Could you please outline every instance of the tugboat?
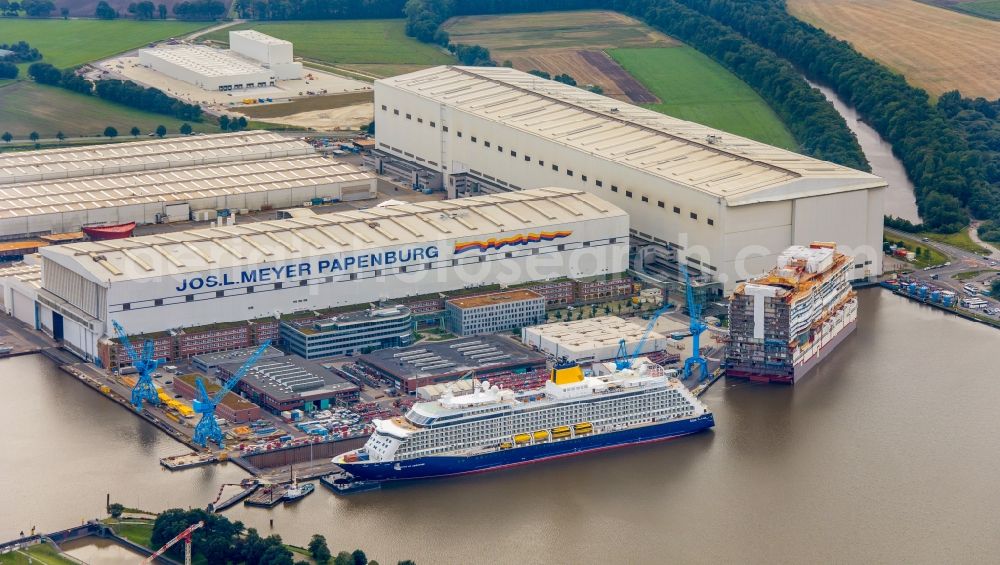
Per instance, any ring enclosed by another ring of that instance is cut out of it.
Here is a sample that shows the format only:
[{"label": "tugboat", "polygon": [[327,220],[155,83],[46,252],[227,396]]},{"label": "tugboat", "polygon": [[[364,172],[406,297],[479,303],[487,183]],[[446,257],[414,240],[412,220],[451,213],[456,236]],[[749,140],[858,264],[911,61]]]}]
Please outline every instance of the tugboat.
[{"label": "tugboat", "polygon": [[315,485],[311,483],[306,483],[299,485],[295,476],[294,469],[292,469],[292,484],[286,491],[283,497],[283,502],[288,503],[295,502],[303,498],[312,493],[315,489]]}]

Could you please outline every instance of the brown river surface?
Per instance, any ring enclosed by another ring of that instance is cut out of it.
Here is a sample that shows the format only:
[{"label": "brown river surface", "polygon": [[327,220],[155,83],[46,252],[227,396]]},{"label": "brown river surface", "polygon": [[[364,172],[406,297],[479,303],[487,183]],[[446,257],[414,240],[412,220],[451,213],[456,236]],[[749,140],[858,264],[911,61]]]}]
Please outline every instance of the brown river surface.
[{"label": "brown river surface", "polygon": [[[795,388],[720,381],[704,398],[718,419],[714,431],[666,443],[619,450],[462,478],[413,483],[339,499],[322,488],[295,506],[267,510],[235,507],[226,514],[268,534],[270,518],[285,541],[304,545],[312,533],[324,533],[333,550],[361,548],[384,564],[408,557],[420,563],[917,563],[996,562],[1000,546],[1000,332],[932,310],[874,288],[861,293],[860,327],[821,365]],[[66,527],[102,513],[107,491],[115,501],[149,510],[206,505],[222,483],[238,481],[243,472],[231,464],[172,473],[160,468],[157,458],[184,451],[183,447],[61,372],[40,355],[0,361],[0,427],[4,437],[0,454],[0,538],[7,539],[35,524],[43,531]]]}]

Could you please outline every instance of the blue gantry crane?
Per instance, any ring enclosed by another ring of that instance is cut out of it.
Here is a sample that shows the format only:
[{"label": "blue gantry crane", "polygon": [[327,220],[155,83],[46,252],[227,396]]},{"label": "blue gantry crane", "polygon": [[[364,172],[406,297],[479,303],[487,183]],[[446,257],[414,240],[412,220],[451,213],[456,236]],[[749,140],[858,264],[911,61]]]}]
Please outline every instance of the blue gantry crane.
[{"label": "blue gantry crane", "polygon": [[137,378],[136,383],[131,392],[131,403],[137,411],[142,412],[143,402],[148,402],[154,405],[159,405],[159,397],[153,382],[152,375],[156,368],[163,364],[164,360],[155,358],[154,344],[152,340],[145,340],[141,355],[135,350],[124,329],[117,321],[112,321],[114,329],[121,343],[137,372]]},{"label": "blue gantry crane", "polygon": [[655,311],[651,317],[648,325],[644,334],[639,342],[630,354],[627,350],[625,339],[620,340],[617,354],[615,358],[616,369],[620,371],[624,369],[631,368],[634,361],[641,351],[644,344],[655,326],[657,319],[672,306],[664,299],[664,305],[659,309]]},{"label": "blue gantry crane", "polygon": [[201,378],[197,378],[198,397],[193,400],[193,408],[195,412],[201,414],[201,418],[195,428],[192,440],[203,448],[207,447],[209,441],[216,443],[219,447],[223,448],[223,434],[216,420],[215,410],[218,405],[236,385],[270,345],[270,341],[266,341],[255,351],[232,377],[226,381],[213,397],[209,395]]},{"label": "blue gantry crane", "polygon": [[708,364],[701,352],[700,343],[700,336],[708,327],[702,319],[701,315],[702,307],[695,299],[690,276],[685,265],[681,264],[681,269],[686,289],[686,302],[690,321],[689,328],[692,338],[692,353],[685,361],[683,370],[684,378],[689,379],[697,366],[701,369],[700,378],[704,379],[709,375]]}]

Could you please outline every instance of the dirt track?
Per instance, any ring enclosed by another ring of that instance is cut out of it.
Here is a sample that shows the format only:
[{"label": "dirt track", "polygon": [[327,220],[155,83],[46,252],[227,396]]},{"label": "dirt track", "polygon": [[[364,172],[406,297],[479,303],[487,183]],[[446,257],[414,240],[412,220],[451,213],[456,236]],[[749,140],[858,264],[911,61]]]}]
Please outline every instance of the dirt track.
[{"label": "dirt track", "polygon": [[822,28],[839,38],[850,42],[862,53],[879,61],[905,76],[909,82],[935,95],[958,88],[964,96],[1000,97],[1000,23],[959,13],[909,0],[788,0],[789,11],[797,17]]},{"label": "dirt track", "polygon": [[639,104],[657,104],[660,100],[655,96],[638,81],[624,70],[620,65],[609,57],[602,51],[584,51],[579,52],[583,59],[613,81],[632,102]]}]

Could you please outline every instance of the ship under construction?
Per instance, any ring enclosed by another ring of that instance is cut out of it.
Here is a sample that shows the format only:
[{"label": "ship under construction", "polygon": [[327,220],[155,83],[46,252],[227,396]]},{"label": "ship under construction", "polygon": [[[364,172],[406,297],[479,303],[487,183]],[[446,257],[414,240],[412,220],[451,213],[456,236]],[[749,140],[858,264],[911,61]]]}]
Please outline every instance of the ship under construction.
[{"label": "ship under construction", "polygon": [[776,268],[764,275],[741,284],[735,290],[729,305],[730,333],[726,356],[726,377],[746,378],[757,381],[793,384],[809,372],[856,328],[858,301],[849,281],[853,258],[837,251],[835,243],[815,242],[807,246],[791,246],[778,256]]}]

